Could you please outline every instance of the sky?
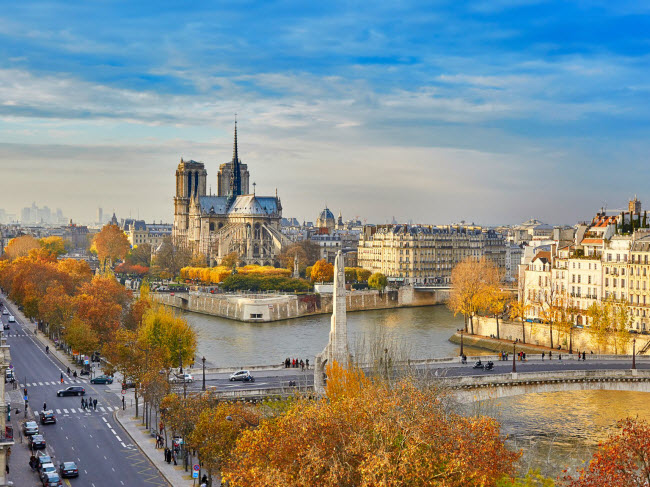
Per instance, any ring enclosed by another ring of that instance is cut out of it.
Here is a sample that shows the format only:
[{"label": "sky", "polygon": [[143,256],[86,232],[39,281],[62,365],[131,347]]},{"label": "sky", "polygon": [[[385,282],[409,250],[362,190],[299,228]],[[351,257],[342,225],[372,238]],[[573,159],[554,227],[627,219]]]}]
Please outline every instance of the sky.
[{"label": "sky", "polygon": [[636,1],[540,1],[532,0],[344,2],[245,1],[221,2],[30,0],[4,3],[0,16],[0,207],[15,213],[32,202],[58,209],[78,221],[94,221],[98,205],[107,213],[172,222],[176,167],[181,158],[205,162],[210,187],[215,191],[218,165],[231,159],[234,118],[237,113],[240,158],[247,164],[259,195],[280,194],[285,216],[313,222],[326,204],[336,214],[377,223],[393,220],[440,224],[464,221],[486,224],[513,224],[535,217],[552,224],[590,219],[598,208],[619,209],[635,194],[650,204],[650,136],[650,5]]}]

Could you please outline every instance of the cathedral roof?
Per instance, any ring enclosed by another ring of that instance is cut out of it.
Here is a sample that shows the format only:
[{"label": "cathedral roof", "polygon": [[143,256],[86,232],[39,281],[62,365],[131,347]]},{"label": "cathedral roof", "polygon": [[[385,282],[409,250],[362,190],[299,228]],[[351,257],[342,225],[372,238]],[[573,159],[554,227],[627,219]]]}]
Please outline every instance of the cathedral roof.
[{"label": "cathedral roof", "polygon": [[226,214],[237,215],[248,215],[273,216],[279,214],[278,201],[275,197],[261,197],[254,195],[243,195],[237,197],[229,207],[228,202],[229,198],[226,196],[199,196],[199,202],[202,213],[212,213],[224,215]]},{"label": "cathedral roof", "polygon": [[334,215],[333,214],[329,209],[330,208],[324,208],[326,209],[322,210],[319,216],[319,219],[323,221],[325,221],[328,219],[334,219]]}]

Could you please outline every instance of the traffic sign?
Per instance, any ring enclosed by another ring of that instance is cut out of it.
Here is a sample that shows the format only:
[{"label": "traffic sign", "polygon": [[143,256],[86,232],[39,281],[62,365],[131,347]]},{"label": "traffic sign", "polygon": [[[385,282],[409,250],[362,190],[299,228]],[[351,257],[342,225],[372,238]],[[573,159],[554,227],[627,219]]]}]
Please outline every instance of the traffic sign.
[{"label": "traffic sign", "polygon": [[126,394],[126,390],[122,389],[121,392],[122,395],[125,395]]},{"label": "traffic sign", "polygon": [[192,478],[198,479],[199,475],[199,472],[197,471],[193,471],[192,474]]},{"label": "traffic sign", "polygon": [[193,466],[193,470],[198,472],[200,469],[200,465],[198,464],[194,464]]}]

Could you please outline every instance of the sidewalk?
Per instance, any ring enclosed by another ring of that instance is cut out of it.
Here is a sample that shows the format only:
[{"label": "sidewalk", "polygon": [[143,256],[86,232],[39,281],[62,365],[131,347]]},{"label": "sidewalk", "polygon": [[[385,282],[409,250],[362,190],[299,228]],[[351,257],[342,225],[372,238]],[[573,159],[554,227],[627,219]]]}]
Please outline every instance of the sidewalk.
[{"label": "sidewalk", "polygon": [[[174,487],[195,487],[199,484],[197,480],[193,480],[191,474],[191,465],[186,473],[180,461],[176,467],[172,464],[167,464],[164,460],[164,449],[157,449],[155,446],[155,439],[142,423],[141,418],[135,418],[135,406],[114,413],[116,420],[120,423],[131,439],[149,459],[153,465],[157,468],[166,480]],[[213,486],[221,486],[220,481],[215,478],[213,480]]]}]

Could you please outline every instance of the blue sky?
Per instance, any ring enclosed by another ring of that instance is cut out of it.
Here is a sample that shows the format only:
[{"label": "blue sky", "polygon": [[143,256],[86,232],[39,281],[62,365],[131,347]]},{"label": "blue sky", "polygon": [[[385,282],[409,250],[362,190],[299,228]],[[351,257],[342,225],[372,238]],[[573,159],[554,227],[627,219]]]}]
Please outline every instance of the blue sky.
[{"label": "blue sky", "polygon": [[557,224],[589,218],[598,207],[620,208],[636,192],[645,203],[650,197],[645,181],[649,177],[650,9],[639,2],[494,0],[473,2],[123,2],[27,1],[4,5],[0,13],[0,164],[5,181],[0,206],[15,212],[32,201],[58,208],[78,220],[92,220],[98,204],[121,215],[171,221],[175,166],[181,157],[205,161],[210,182],[215,189],[218,164],[230,159],[233,118],[238,113],[241,157],[248,165],[259,193],[273,194],[277,186],[286,215],[313,221],[324,204],[348,217],[359,216],[375,223],[392,219],[441,224],[463,219],[488,224],[519,222],[532,216]]}]

